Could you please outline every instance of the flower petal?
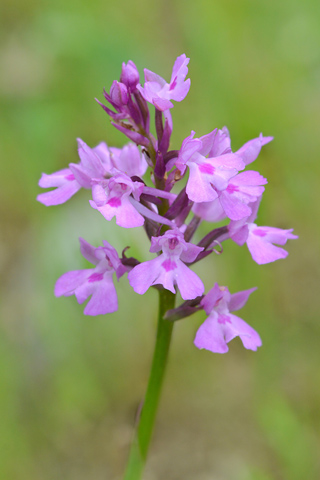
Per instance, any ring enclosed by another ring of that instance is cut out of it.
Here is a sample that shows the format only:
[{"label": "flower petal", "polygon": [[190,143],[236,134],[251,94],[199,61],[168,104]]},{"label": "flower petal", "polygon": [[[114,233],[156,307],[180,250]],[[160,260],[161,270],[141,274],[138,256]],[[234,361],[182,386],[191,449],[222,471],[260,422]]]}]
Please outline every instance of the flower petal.
[{"label": "flower petal", "polygon": [[115,312],[118,308],[118,303],[116,290],[113,283],[111,274],[106,273],[101,281],[97,282],[91,298],[87,304],[84,310],[84,314],[93,316],[105,314]]},{"label": "flower petal", "polygon": [[54,294],[58,297],[63,295],[65,296],[69,296],[73,294],[76,288],[77,288],[85,282],[90,275],[90,274],[94,272],[94,269],[88,269],[86,270],[81,270],[71,271],[64,274],[58,279],[55,285]]},{"label": "flower petal", "polygon": [[221,328],[216,319],[214,314],[214,316],[209,316],[200,327],[197,332],[194,342],[195,346],[200,349],[205,349],[210,351],[214,353],[224,353],[228,352],[228,347]]},{"label": "flower petal", "polygon": [[194,272],[181,261],[179,260],[175,263],[177,263],[177,270],[175,274],[175,279],[182,298],[185,300],[190,300],[202,295],[203,295],[204,291],[204,286],[201,280],[195,272]]},{"label": "flower petal", "polygon": [[81,189],[81,185],[75,180],[70,180],[72,181],[68,181],[54,190],[39,194],[37,197],[37,200],[46,206],[52,206],[62,204],[71,198],[75,193]]}]

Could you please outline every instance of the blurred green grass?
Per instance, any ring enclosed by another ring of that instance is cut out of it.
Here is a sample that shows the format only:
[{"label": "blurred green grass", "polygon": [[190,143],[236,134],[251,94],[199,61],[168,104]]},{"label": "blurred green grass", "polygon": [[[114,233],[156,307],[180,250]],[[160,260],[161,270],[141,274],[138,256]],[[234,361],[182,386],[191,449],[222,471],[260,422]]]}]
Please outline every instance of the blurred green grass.
[{"label": "blurred green grass", "polygon": [[[224,253],[197,266],[208,289],[214,281],[228,285],[231,291],[259,286],[242,315],[261,334],[264,346],[256,353],[245,351],[237,340],[232,341],[228,355],[219,356],[195,349],[192,343],[195,331],[204,316],[192,317],[177,325],[164,394],[145,479],[249,480],[316,479],[320,477],[319,452],[320,405],[319,302],[319,210],[320,30],[320,4],[316,0],[298,1],[254,0],[145,2],[65,2],[4,0],[1,7],[0,86],[1,103],[0,134],[1,177],[0,202],[1,333],[0,338],[0,478],[11,480],[121,479],[135,412],[145,388],[154,338],[156,291],[140,298],[122,281],[118,287],[120,310],[106,318],[85,318],[74,298],[53,298],[54,281],[66,270],[83,267],[77,243],[80,235],[97,246],[104,238],[123,249],[128,243],[128,234],[105,220],[89,207],[87,192],[82,192],[65,205],[46,209],[35,201],[41,172],[50,173],[77,160],[75,139],[79,136],[92,146],[104,139],[110,145],[121,146],[124,141],[95,101],[120,73],[122,61],[134,60],[141,72],[145,66],[168,79],[175,57],[184,52],[191,58],[189,72],[191,88],[186,100],[173,109],[174,133],[171,145],[176,149],[193,128],[199,136],[227,124],[235,149],[261,132],[276,139],[264,149],[255,166],[269,181],[259,216],[259,223],[284,228],[294,227],[300,239],[288,245],[289,259],[261,267],[253,263],[247,251],[227,244]],[[136,255],[146,256],[143,232],[130,231],[130,242]]]}]

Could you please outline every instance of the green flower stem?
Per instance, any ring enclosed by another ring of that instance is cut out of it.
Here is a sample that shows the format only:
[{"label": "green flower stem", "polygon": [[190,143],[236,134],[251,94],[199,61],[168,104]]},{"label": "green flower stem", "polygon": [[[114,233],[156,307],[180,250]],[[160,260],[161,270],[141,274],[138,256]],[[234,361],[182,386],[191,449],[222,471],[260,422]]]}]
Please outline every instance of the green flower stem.
[{"label": "green flower stem", "polygon": [[175,296],[176,295],[167,290],[163,289],[159,291],[159,306],[158,325],[155,348],[149,380],[146,394],[140,417],[138,421],[133,441],[131,447],[126,473],[123,480],[140,480],[142,475],[147,456],[149,446],[152,433],[161,391],[168,355],[174,322],[166,321],[163,317],[167,310],[174,308]]}]

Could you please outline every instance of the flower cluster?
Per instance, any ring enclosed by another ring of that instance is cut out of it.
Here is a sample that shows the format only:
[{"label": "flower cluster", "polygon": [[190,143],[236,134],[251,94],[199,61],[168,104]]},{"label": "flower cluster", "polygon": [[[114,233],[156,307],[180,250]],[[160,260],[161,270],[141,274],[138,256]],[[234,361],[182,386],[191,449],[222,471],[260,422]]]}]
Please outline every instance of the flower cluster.
[{"label": "flower cluster", "polygon": [[[179,291],[184,302],[166,314],[168,321],[185,317],[203,308],[208,317],[198,330],[195,339],[195,346],[219,353],[228,351],[227,343],[236,336],[240,337],[245,348],[255,350],[262,344],[258,333],[240,318],[230,312],[241,308],[255,288],[233,294],[228,289],[217,284],[206,294],[204,285],[198,275],[189,267],[209,255],[223,242],[230,240],[240,245],[246,243],[254,261],[262,265],[287,256],[287,251],[276,245],[284,245],[288,239],[298,238],[290,230],[256,225],[257,212],[267,181],[259,172],[245,168],[256,160],[262,147],[273,139],[261,135],[247,142],[238,151],[232,152],[229,132],[225,126],[197,139],[194,131],[182,141],[180,150],[169,150],[173,125],[170,109],[185,98],[190,88],[190,79],[186,79],[189,60],[184,53],[176,59],[169,84],[157,74],[144,69],[145,83],[141,86],[139,72],[133,62],[123,63],[120,81],[113,81],[109,93],[103,91],[107,105],[98,102],[111,118],[112,124],[131,141],[122,148],[113,148],[103,142],[92,148],[78,138],[79,163],[70,163],[69,167],[49,175],[43,173],[39,183],[40,187],[54,189],[38,195],[37,199],[46,206],[62,204],[68,200],[81,188],[92,189],[91,207],[99,211],[108,222],[114,217],[117,224],[124,228],[143,227],[151,243],[150,252],[157,254],[154,259],[141,263],[135,258],[127,258],[124,249],[120,258],[114,247],[104,240],[102,246],[96,248],[80,238],[81,253],[95,268],[71,271],[59,278],[55,287],[55,296],[75,294],[79,304],[91,297],[84,310],[86,315],[96,315],[114,312],[118,307],[117,296],[113,281],[114,272],[118,281],[125,273],[135,293],[143,294],[152,286],[166,289],[174,293]],[[204,220],[210,225],[210,232],[196,245],[191,242],[199,225]],[[150,103],[154,106],[156,137],[150,131]],[[148,186],[143,178],[149,167],[153,186]],[[214,223],[226,220],[226,226],[214,227]]]}]

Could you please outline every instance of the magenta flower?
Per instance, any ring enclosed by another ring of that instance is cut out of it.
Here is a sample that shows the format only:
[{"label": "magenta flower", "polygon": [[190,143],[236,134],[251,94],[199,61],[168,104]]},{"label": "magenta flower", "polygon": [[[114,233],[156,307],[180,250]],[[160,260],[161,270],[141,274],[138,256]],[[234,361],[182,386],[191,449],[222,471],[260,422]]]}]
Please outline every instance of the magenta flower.
[{"label": "magenta flower", "polygon": [[173,67],[171,79],[169,84],[161,77],[147,69],[144,69],[145,79],[145,86],[137,85],[137,87],[144,99],[153,104],[159,111],[164,111],[173,107],[173,103],[169,100],[182,101],[186,96],[190,87],[190,79],[185,81],[185,78],[188,72],[187,66],[189,62],[189,57],[188,59],[184,53],[176,59]]},{"label": "magenta flower", "polygon": [[156,253],[162,250],[162,254],[152,260],[140,264],[135,267],[129,272],[128,277],[129,282],[137,294],[143,294],[153,285],[161,285],[166,289],[174,293],[176,284],[184,300],[193,299],[203,294],[204,288],[202,281],[184,262],[193,262],[203,248],[184,241],[183,234],[178,230],[168,230],[162,237],[152,237],[150,252]]},{"label": "magenta flower", "polygon": [[238,310],[242,308],[248,300],[249,296],[256,288],[243,291],[231,295],[227,287],[221,287],[216,283],[215,285],[202,300],[201,303],[208,317],[198,330],[194,342],[195,346],[201,349],[206,349],[216,353],[226,353],[228,349],[227,343],[237,336],[239,336],[245,348],[256,351],[262,344],[260,337],[257,332],[239,317],[229,312]]},{"label": "magenta flower", "polygon": [[140,182],[132,181],[130,177],[120,172],[109,180],[95,184],[92,189],[93,201],[90,201],[90,204],[93,208],[98,210],[107,220],[111,220],[115,215],[117,225],[127,228],[142,226],[144,222],[143,216],[135,209],[130,200],[132,194],[135,199],[139,200],[144,184]]},{"label": "magenta flower", "polygon": [[87,260],[95,265],[95,268],[83,270],[70,271],[61,276],[56,283],[54,292],[57,297],[62,296],[69,296],[75,294],[79,304],[81,304],[91,295],[92,295],[84,310],[84,314],[89,315],[97,315],[115,312],[118,307],[117,296],[112,277],[115,272],[118,279],[125,273],[126,269],[121,263],[116,250],[107,242],[103,240],[103,247],[95,248],[80,237],[80,249],[82,254]]},{"label": "magenta flower", "polygon": [[257,201],[250,205],[252,209],[251,215],[238,221],[231,221],[229,225],[229,230],[230,238],[240,246],[246,243],[254,261],[259,264],[266,264],[288,256],[288,252],[280,247],[273,245],[275,243],[279,245],[285,245],[288,239],[296,239],[299,237],[291,233],[294,229],[288,229],[286,230],[278,228],[265,226],[259,227],[253,222],[256,219],[261,197]]},{"label": "magenta flower", "polygon": [[113,168],[110,157],[107,145],[103,142],[92,149],[84,142],[78,138],[78,151],[80,159],[80,164],[75,164],[71,163],[68,169],[61,170],[49,175],[43,173],[39,182],[39,186],[43,188],[57,187],[56,189],[38,195],[37,200],[47,206],[57,205],[64,203],[68,200],[81,188],[91,189],[93,180],[102,179],[111,174]]},{"label": "magenta flower", "polygon": [[218,191],[221,191],[227,188],[229,180],[245,167],[244,161],[238,155],[231,153],[226,153],[215,157],[207,158],[205,157],[211,149],[215,139],[216,129],[212,133],[198,139],[193,139],[194,132],[192,131],[190,136],[183,141],[176,165],[183,175],[187,166],[189,167],[189,178],[187,184],[186,191],[189,199],[195,202],[207,202],[215,200],[219,195]]}]

